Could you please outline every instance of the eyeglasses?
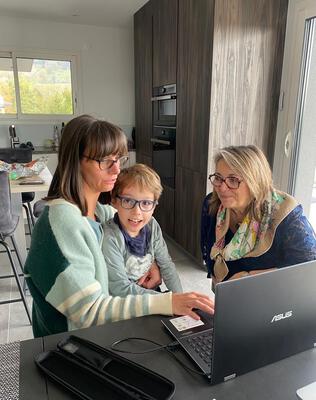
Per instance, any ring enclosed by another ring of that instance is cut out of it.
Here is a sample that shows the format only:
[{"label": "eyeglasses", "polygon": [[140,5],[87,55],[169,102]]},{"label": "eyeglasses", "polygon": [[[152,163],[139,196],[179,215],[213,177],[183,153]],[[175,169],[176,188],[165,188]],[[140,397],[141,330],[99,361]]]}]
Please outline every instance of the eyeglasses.
[{"label": "eyeglasses", "polygon": [[141,211],[147,212],[152,211],[154,207],[158,204],[158,200],[151,201],[153,200],[137,200],[127,197],[117,195],[116,198],[120,199],[121,205],[124,209],[132,209],[138,204]]},{"label": "eyeglasses", "polygon": [[83,155],[84,158],[96,161],[99,163],[99,168],[102,170],[106,170],[112,168],[115,163],[117,163],[121,166],[124,166],[128,160],[130,158],[127,156],[123,156],[117,159],[105,158],[101,160],[93,158]]},{"label": "eyeglasses", "polygon": [[215,173],[209,176],[209,178],[208,178],[214,187],[220,187],[224,181],[226,185],[229,189],[238,189],[242,180],[238,178],[233,176],[229,176],[225,178],[224,178],[219,175]]}]

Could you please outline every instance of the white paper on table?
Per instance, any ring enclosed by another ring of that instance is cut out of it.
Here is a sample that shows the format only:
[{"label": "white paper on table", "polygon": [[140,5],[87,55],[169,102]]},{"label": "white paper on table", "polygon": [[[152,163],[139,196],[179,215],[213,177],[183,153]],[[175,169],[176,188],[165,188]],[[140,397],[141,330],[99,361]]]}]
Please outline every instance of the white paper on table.
[{"label": "white paper on table", "polygon": [[201,320],[196,320],[189,316],[180,316],[182,317],[178,317],[171,319],[170,320],[170,321],[178,331],[181,331],[193,328],[197,326],[205,325],[203,324],[205,323]]}]

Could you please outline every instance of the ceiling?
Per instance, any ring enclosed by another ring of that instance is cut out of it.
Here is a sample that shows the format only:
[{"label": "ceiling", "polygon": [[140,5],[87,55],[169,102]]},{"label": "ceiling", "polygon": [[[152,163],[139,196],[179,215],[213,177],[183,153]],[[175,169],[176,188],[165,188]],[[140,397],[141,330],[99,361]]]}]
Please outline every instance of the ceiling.
[{"label": "ceiling", "polygon": [[0,0],[0,15],[4,16],[44,20],[69,23],[90,25],[108,27],[128,27],[132,26],[133,14],[149,0],[52,0]]}]

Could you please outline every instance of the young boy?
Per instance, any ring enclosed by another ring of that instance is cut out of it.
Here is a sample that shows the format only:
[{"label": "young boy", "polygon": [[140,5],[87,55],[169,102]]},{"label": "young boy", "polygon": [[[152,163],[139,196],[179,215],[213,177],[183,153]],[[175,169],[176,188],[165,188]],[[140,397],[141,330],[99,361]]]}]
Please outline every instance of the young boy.
[{"label": "young boy", "polygon": [[112,205],[118,210],[113,219],[107,222],[104,229],[103,253],[108,267],[109,283],[109,290],[111,295],[124,297],[130,294],[158,293],[153,290],[142,288],[137,282],[149,269],[154,261],[158,264],[163,281],[169,290],[173,292],[182,292],[182,287],[174,264],[171,259],[159,225],[152,215],[162,191],[160,179],[156,172],[144,164],[136,164],[131,167],[122,170],[118,177],[112,192]]}]

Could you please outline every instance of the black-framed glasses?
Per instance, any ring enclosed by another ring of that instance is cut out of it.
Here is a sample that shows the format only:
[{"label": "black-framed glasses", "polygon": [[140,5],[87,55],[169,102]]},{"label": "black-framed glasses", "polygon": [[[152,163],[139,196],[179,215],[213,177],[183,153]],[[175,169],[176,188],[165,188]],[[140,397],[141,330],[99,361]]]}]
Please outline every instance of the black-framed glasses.
[{"label": "black-framed glasses", "polygon": [[229,189],[238,189],[242,180],[238,178],[233,176],[229,176],[225,178],[224,178],[218,174],[214,173],[209,176],[209,179],[213,186],[215,187],[219,187],[222,185],[223,181]]},{"label": "black-framed glasses", "polygon": [[147,212],[152,211],[154,207],[158,204],[158,200],[138,200],[123,196],[117,195],[116,197],[120,200],[121,204],[121,206],[125,209],[133,209],[138,203],[140,210]]},{"label": "black-framed glasses", "polygon": [[117,163],[121,166],[124,166],[127,162],[129,158],[128,156],[123,156],[116,159],[108,158],[101,159],[101,160],[93,158],[83,155],[83,157],[92,160],[97,161],[99,164],[99,168],[102,170],[106,170],[112,168],[115,163]]}]

